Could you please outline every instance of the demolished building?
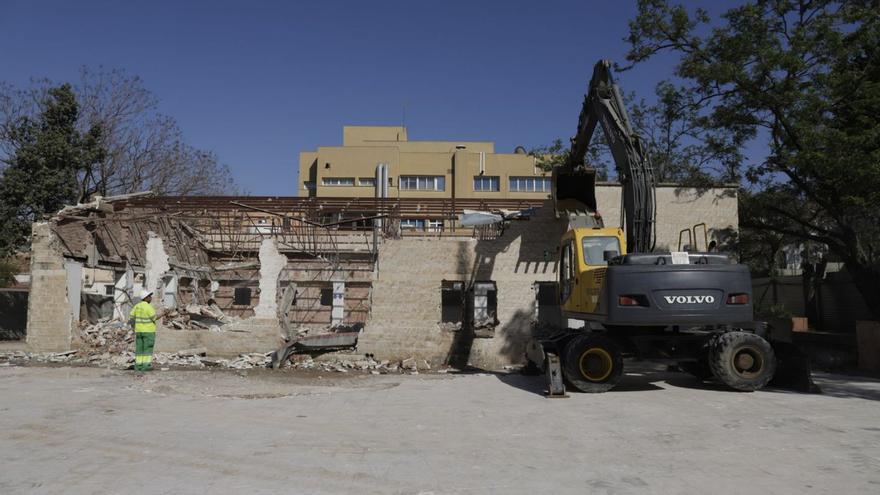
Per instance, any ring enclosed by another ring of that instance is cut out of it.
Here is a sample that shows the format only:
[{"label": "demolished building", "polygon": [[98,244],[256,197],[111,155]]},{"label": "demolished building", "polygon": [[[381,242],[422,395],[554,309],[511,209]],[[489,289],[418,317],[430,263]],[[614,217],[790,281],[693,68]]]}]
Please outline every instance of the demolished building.
[{"label": "demolished building", "polygon": [[[492,369],[522,362],[525,345],[538,323],[562,324],[555,301],[557,242],[567,225],[555,218],[550,201],[521,199],[226,197],[164,197],[128,195],[65,208],[50,220],[34,224],[26,339],[34,352],[64,352],[85,345],[82,329],[101,321],[124,320],[142,290],[155,291],[154,303],[164,315],[159,323],[156,351],[170,353],[197,347],[216,357],[268,352],[304,334],[327,334],[339,329],[358,331],[353,353],[390,361],[423,360],[426,366],[447,364]],[[660,187],[657,200],[667,202],[658,221],[658,241],[674,247],[681,229],[706,221],[710,234],[719,242],[737,227],[736,189],[722,188],[699,191]],[[465,211],[505,213],[502,223],[462,226],[459,219]],[[597,188],[604,204],[619,206],[619,186],[607,185]],[[606,218],[617,218],[614,206],[605,211]]]}]

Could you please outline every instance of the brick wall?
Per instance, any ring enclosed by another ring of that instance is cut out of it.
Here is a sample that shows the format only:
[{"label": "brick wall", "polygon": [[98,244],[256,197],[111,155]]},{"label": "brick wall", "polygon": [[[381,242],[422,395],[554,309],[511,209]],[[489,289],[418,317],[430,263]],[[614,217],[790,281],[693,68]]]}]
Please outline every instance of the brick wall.
[{"label": "brick wall", "polygon": [[49,223],[34,223],[32,237],[31,284],[28,302],[27,327],[27,343],[30,349],[37,352],[54,352],[71,350],[71,331],[74,321],[71,314],[67,294],[67,277],[63,258],[56,245],[57,240],[49,227]]}]

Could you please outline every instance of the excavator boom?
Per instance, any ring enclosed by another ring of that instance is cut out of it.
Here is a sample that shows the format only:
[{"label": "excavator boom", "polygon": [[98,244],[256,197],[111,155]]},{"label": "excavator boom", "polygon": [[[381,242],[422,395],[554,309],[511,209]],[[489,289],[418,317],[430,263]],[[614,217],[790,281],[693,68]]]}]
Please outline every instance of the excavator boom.
[{"label": "excavator boom", "polygon": [[618,179],[622,186],[622,213],[621,226],[625,228],[628,252],[641,253],[651,252],[654,247],[655,199],[655,180],[645,141],[633,131],[621,97],[620,91],[613,79],[609,61],[601,60],[595,66],[580,114],[576,134],[571,140],[571,148],[566,163],[554,171],[554,202],[558,213],[563,212],[572,217],[577,209],[596,213],[595,181],[596,172],[585,163],[586,155],[597,124],[601,126],[617,168]]}]

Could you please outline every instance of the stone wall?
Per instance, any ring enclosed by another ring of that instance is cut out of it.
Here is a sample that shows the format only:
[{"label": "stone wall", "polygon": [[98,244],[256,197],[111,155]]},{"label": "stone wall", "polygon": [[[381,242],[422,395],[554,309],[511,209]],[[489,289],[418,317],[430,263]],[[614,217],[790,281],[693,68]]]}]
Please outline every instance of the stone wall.
[{"label": "stone wall", "polygon": [[41,222],[33,224],[31,268],[31,286],[28,301],[27,328],[27,344],[33,351],[48,352],[66,351],[71,349],[72,329],[75,321],[71,313],[67,292],[67,272],[64,265],[64,259],[57,247],[57,240],[52,232],[48,223]]},{"label": "stone wall", "polygon": [[[373,285],[372,310],[371,317],[359,341],[358,352],[374,354],[377,359],[401,360],[409,358],[424,359],[436,365],[446,361],[461,366],[468,365],[485,369],[498,369],[505,365],[521,362],[525,343],[529,340],[535,297],[532,285],[535,281],[551,281],[556,279],[556,246],[565,226],[554,218],[552,206],[542,207],[532,219],[512,222],[499,239],[488,241],[457,238],[405,238],[386,241],[380,248],[378,273]],[[453,331],[440,329],[441,284],[443,280],[495,281],[498,289],[498,324],[493,338],[476,338],[466,330]]]},{"label": "stone wall", "polygon": [[208,355],[217,356],[233,357],[241,353],[262,352],[268,352],[277,349],[282,343],[280,326],[275,318],[268,319],[250,318],[236,323],[225,325],[223,331],[217,332],[202,329],[196,330],[184,330],[170,329],[161,325],[157,327],[156,345],[155,352],[176,352],[181,350],[202,347],[206,349]]},{"label": "stone wall", "polygon": [[[664,185],[656,188],[657,217],[656,232],[656,242],[657,250],[678,250],[679,231],[686,228],[690,229],[696,224],[704,222],[708,225],[709,240],[715,239],[720,243],[724,242],[731,231],[738,229],[738,207],[737,190],[733,188],[711,188],[703,190]],[[602,184],[597,186],[596,191],[598,208],[604,219],[605,225],[610,227],[619,225],[621,189],[620,185]],[[697,247],[701,250],[705,249],[702,231],[698,230],[699,241]]]}]

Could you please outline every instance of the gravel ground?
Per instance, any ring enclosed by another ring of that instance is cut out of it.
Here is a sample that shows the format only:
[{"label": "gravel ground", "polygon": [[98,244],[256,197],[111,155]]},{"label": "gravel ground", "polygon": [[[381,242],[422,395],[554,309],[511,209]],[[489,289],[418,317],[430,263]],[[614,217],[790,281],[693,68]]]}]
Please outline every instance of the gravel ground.
[{"label": "gravel ground", "polygon": [[817,375],[823,394],[796,394],[773,390],[739,394],[680,374],[649,370],[628,374],[616,390],[602,395],[571,394],[569,399],[548,400],[541,396],[542,377],[498,374],[372,375],[365,373],[176,370],[146,374],[85,367],[0,366],[0,493],[151,493],[424,493],[880,493],[880,380],[836,375]]}]

